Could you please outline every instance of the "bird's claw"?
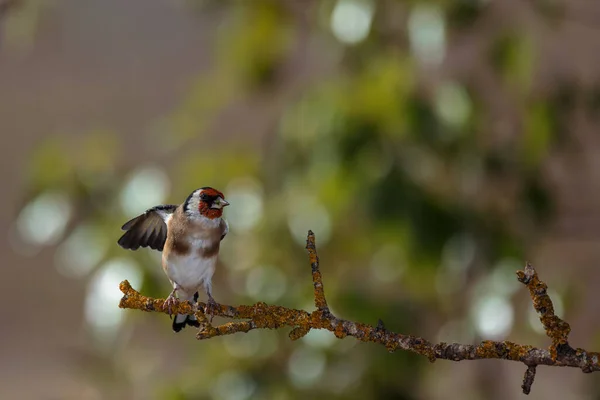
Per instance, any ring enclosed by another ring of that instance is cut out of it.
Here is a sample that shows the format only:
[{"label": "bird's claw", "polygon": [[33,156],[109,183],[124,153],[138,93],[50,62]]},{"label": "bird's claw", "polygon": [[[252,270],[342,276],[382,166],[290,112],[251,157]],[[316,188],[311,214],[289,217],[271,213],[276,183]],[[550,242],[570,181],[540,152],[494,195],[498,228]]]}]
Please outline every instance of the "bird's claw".
[{"label": "bird's claw", "polygon": [[165,301],[163,306],[163,310],[168,310],[169,316],[172,316],[172,308],[178,304],[178,301],[172,292]]},{"label": "bird's claw", "polygon": [[209,297],[206,304],[204,312],[205,312],[205,315],[210,316],[209,322],[212,323],[212,322],[214,315],[219,307],[218,302],[217,304],[213,297]]}]

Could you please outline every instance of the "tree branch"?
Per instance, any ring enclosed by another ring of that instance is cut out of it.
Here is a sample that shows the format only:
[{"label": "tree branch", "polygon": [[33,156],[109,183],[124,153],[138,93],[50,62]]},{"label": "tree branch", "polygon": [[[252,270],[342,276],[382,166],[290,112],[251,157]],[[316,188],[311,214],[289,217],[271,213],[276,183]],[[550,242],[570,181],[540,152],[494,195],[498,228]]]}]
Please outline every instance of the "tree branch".
[{"label": "tree branch", "polygon": [[[526,285],[530,292],[535,309],[540,315],[540,319],[552,343],[548,350],[506,341],[483,341],[477,345],[441,342],[436,345],[420,337],[388,331],[381,320],[374,326],[342,319],[335,316],[329,310],[325,296],[313,231],[309,231],[306,246],[311,264],[316,310],[310,312],[262,303],[236,306],[218,305],[214,315],[241,321],[234,321],[213,327],[204,315],[205,303],[190,304],[189,302],[179,302],[173,309],[173,313],[188,314],[195,314],[200,322],[200,328],[196,336],[199,340],[257,329],[276,329],[284,327],[292,327],[289,337],[294,341],[306,335],[311,329],[325,329],[330,331],[338,338],[350,336],[364,342],[371,342],[384,345],[390,353],[399,349],[412,352],[426,357],[432,362],[441,359],[456,361],[486,359],[502,359],[521,362],[527,366],[522,386],[524,394],[529,394],[536,372],[537,365],[576,367],[587,373],[600,370],[599,353],[594,353],[581,349],[574,349],[568,344],[569,324],[555,315],[551,299],[547,294],[547,285],[540,280],[534,268],[528,263],[523,271],[517,271],[518,280]],[[136,309],[144,311],[167,312],[163,309],[164,299],[154,299],[142,295],[131,287],[127,280],[120,283],[120,290],[125,294],[119,303],[120,308]]]}]

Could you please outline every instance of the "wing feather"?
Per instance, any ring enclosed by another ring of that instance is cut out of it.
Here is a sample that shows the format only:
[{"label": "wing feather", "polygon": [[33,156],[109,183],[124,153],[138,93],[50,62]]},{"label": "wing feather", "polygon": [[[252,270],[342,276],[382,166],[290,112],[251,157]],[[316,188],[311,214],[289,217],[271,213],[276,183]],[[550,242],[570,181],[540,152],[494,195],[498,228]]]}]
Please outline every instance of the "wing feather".
[{"label": "wing feather", "polygon": [[162,205],[150,209],[138,216],[125,223],[121,228],[126,231],[117,242],[120,246],[126,249],[136,250],[140,247],[149,247],[156,250],[162,251],[167,237],[167,229],[166,220],[176,209],[177,205]]},{"label": "wing feather", "polygon": [[221,222],[220,226],[221,228],[221,239],[219,240],[223,240],[228,233],[229,231],[229,226],[228,222],[224,219],[222,219]]}]

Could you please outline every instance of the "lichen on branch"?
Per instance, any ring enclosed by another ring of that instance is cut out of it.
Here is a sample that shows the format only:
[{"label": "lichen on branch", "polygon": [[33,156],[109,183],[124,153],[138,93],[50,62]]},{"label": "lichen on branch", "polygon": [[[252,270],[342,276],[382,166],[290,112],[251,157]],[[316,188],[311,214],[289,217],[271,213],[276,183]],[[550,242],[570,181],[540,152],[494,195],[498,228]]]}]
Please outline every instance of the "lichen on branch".
[{"label": "lichen on branch", "polygon": [[552,301],[547,293],[547,285],[540,280],[537,273],[530,263],[526,263],[524,271],[517,271],[518,280],[526,285],[530,292],[532,299],[534,308],[539,315],[541,323],[545,329],[546,333],[552,340],[552,345],[549,349],[554,360],[557,356],[557,351],[561,346],[568,345],[568,339],[571,329],[568,323],[562,320],[554,314],[554,309]]},{"label": "lichen on branch", "polygon": [[[380,319],[376,326],[345,320],[334,316],[330,311],[326,300],[313,231],[309,231],[306,246],[311,266],[316,310],[311,312],[262,303],[236,306],[218,305],[212,314],[234,320],[214,327],[203,314],[207,304],[200,302],[193,304],[186,302],[179,302],[170,310],[175,314],[195,314],[201,324],[196,337],[200,339],[205,339],[258,329],[277,329],[285,327],[292,327],[289,336],[294,341],[304,336],[312,329],[325,329],[331,331],[337,338],[352,337],[364,342],[371,342],[383,345],[390,352],[401,350],[409,351],[426,357],[432,362],[438,359],[456,361],[486,359],[501,359],[520,362],[527,366],[522,385],[523,392],[529,395],[536,373],[536,367],[540,365],[576,367],[587,373],[600,370],[599,353],[594,353],[581,349],[573,349],[567,341],[571,326],[554,314],[552,302],[547,293],[547,285],[540,280],[534,268],[528,263],[523,271],[517,271],[518,280],[526,285],[530,292],[535,310],[540,314],[540,320],[552,342],[548,350],[506,341],[483,341],[477,345],[441,342],[434,344],[421,337],[388,331]],[[124,294],[118,307],[145,311],[169,313],[163,307],[165,300],[152,298],[144,296],[131,287],[128,281],[122,281],[119,288]]]}]

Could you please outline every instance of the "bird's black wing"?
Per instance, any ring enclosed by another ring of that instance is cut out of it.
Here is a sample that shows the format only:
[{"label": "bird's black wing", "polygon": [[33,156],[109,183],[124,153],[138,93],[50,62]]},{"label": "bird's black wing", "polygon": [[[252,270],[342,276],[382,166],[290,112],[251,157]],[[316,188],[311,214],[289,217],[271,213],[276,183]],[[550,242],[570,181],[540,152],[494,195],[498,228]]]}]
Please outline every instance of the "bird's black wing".
[{"label": "bird's black wing", "polygon": [[162,251],[167,237],[167,229],[166,220],[176,209],[177,205],[162,205],[151,208],[143,214],[136,217],[125,223],[121,229],[127,231],[118,241],[119,245],[126,249],[136,250],[140,247],[149,247],[156,250]]},{"label": "bird's black wing", "polygon": [[223,240],[229,231],[229,226],[228,222],[224,219],[221,219],[221,225],[220,223],[221,233],[221,241]]}]

